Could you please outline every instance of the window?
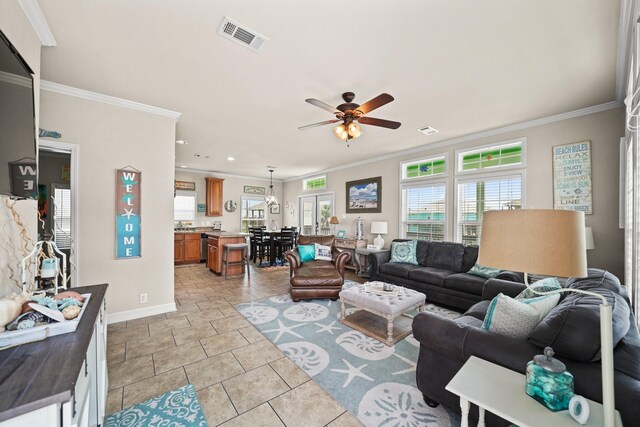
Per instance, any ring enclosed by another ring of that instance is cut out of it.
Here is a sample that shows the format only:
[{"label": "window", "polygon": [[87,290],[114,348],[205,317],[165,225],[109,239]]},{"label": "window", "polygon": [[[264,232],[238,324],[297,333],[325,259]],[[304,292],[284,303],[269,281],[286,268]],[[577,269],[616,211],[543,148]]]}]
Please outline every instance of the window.
[{"label": "window", "polygon": [[70,249],[71,245],[71,192],[69,187],[53,184],[52,188],[54,208],[53,223],[53,234],[55,243],[60,250]]},{"label": "window", "polygon": [[258,198],[242,197],[241,220],[241,232],[248,232],[249,227],[262,226],[267,226],[267,208],[263,198]]},{"label": "window", "polygon": [[458,200],[457,207],[456,240],[466,245],[479,245],[483,212],[491,210],[520,209],[522,205],[523,174],[498,177],[484,177],[457,183],[457,194]]},{"label": "window", "polygon": [[306,191],[326,189],[327,187],[327,176],[325,175],[315,177],[306,179],[303,180],[303,190]]},{"label": "window", "polygon": [[192,191],[179,191],[174,198],[174,221],[190,222],[193,223],[196,219],[196,193]]},{"label": "window", "polygon": [[486,146],[479,149],[460,151],[457,152],[457,172],[463,172],[478,171],[482,170],[500,168],[511,166],[524,166],[523,145],[523,140],[519,140],[506,143],[500,145]]},{"label": "window", "polygon": [[431,158],[414,161],[410,161],[401,163],[402,176],[401,180],[408,180],[418,178],[430,177],[440,175],[444,175],[446,171],[446,162],[445,155]]},{"label": "window", "polygon": [[436,183],[402,188],[401,238],[416,239],[421,239],[433,241],[445,241],[446,217],[446,202],[445,198],[446,190],[446,185],[444,182]]}]

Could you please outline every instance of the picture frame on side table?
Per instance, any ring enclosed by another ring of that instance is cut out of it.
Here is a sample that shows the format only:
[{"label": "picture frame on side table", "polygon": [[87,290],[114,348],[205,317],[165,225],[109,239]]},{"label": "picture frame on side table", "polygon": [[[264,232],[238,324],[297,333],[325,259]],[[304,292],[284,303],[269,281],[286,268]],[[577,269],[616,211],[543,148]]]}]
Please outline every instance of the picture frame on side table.
[{"label": "picture frame on side table", "polygon": [[382,177],[375,177],[359,180],[346,182],[346,213],[381,213],[382,209]]},{"label": "picture frame on side table", "polygon": [[345,238],[346,232],[345,230],[338,230],[337,235],[336,233],[336,237],[341,239]]}]

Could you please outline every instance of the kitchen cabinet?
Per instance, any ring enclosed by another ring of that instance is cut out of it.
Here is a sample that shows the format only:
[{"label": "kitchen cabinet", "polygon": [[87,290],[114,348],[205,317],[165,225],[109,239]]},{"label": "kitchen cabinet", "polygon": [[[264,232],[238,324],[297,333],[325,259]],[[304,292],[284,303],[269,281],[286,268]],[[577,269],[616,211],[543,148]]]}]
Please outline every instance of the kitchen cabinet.
[{"label": "kitchen cabinet", "polygon": [[359,240],[354,238],[336,238],[334,241],[334,246],[340,250],[349,252],[351,255],[351,260],[344,266],[355,271],[358,269],[356,264],[354,263],[356,255],[355,250],[359,248],[367,248],[368,239]]},{"label": "kitchen cabinet", "polygon": [[206,216],[223,216],[223,183],[224,179],[218,178],[206,177],[206,210],[205,212]]},{"label": "kitchen cabinet", "polygon": [[201,233],[194,232],[192,233],[174,233],[174,264],[199,263],[201,258]]}]

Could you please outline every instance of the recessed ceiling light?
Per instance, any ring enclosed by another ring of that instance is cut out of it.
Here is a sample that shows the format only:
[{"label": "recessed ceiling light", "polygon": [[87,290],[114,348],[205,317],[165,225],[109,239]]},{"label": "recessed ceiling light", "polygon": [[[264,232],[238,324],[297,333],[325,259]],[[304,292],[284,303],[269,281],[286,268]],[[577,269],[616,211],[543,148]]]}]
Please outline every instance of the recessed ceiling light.
[{"label": "recessed ceiling light", "polygon": [[234,161],[235,159],[234,157],[230,156],[229,156],[225,159],[229,161]]},{"label": "recessed ceiling light", "polygon": [[181,165],[178,167],[183,168],[187,168],[187,166],[185,165]]},{"label": "recessed ceiling light", "polygon": [[187,141],[183,140],[176,140],[176,142],[175,140],[176,144],[187,145],[188,143]]}]

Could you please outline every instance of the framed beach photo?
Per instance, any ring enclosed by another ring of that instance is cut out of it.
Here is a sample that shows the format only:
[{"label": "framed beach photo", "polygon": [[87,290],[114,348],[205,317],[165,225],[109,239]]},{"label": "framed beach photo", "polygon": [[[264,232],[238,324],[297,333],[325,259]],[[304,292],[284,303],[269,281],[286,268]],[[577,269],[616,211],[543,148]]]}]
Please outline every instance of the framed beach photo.
[{"label": "framed beach photo", "polygon": [[381,183],[382,177],[371,178],[346,182],[346,213],[381,213],[382,189]]}]

